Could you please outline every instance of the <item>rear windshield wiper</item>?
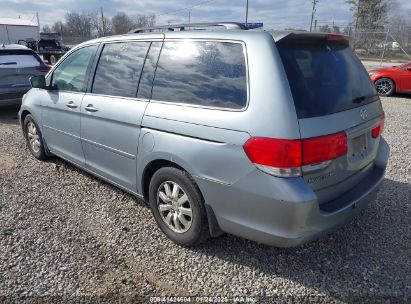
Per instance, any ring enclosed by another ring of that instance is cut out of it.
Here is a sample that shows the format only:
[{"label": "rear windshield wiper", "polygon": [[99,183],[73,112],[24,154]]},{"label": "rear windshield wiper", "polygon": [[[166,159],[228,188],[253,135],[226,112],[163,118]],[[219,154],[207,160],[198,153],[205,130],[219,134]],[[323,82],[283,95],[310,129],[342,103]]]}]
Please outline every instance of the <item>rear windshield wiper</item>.
[{"label": "rear windshield wiper", "polygon": [[359,96],[361,97],[357,97],[352,100],[353,103],[361,103],[367,99],[367,97],[365,96]]},{"label": "rear windshield wiper", "polygon": [[0,65],[14,65],[18,63],[16,62],[3,62],[5,63],[0,63]]}]

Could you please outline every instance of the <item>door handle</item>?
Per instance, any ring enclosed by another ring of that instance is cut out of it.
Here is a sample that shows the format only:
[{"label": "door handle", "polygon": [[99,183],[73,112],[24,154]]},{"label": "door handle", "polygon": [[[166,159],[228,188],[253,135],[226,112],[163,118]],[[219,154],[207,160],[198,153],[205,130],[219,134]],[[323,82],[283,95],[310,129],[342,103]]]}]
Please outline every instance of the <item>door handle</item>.
[{"label": "door handle", "polygon": [[86,111],[91,112],[96,112],[99,110],[96,108],[91,104],[90,104],[86,106],[85,109]]},{"label": "door handle", "polygon": [[76,104],[75,105],[73,101],[69,101],[66,105],[68,108],[73,109],[74,109],[78,107]]}]

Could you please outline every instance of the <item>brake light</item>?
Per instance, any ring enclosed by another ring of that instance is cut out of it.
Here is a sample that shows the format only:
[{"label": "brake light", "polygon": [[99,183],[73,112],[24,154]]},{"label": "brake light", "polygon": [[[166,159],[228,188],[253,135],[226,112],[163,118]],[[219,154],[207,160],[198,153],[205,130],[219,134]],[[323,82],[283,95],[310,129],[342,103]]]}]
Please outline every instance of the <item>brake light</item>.
[{"label": "brake light", "polygon": [[275,139],[271,138],[255,137],[249,139],[244,146],[244,150],[251,162],[264,172],[277,176],[285,177],[300,176],[302,172],[302,166],[320,163],[334,159],[346,154],[348,150],[347,145],[347,138],[345,132],[338,133],[319,137],[295,140]]},{"label": "brake light", "polygon": [[372,129],[372,136],[373,138],[377,138],[382,134],[384,127],[385,121],[385,117],[383,114],[380,119],[380,121],[379,125]]},{"label": "brake light", "polygon": [[47,73],[51,68],[52,67],[45,65],[47,66],[40,66],[36,67],[37,70],[41,72]]},{"label": "brake light", "polygon": [[327,40],[332,41],[338,41],[343,40],[343,36],[341,35],[334,34],[330,34],[328,35],[327,36]]}]

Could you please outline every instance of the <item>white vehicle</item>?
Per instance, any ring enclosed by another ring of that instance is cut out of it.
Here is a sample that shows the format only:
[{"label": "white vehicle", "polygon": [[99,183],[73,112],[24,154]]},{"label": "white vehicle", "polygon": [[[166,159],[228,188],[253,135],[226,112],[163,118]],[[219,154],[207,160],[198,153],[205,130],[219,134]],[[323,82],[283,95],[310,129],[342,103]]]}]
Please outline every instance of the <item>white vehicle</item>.
[{"label": "white vehicle", "polygon": [[40,29],[38,19],[34,18],[35,20],[18,19],[8,18],[0,18],[0,44],[16,44],[20,42],[18,41],[25,40],[38,40],[40,37]]}]

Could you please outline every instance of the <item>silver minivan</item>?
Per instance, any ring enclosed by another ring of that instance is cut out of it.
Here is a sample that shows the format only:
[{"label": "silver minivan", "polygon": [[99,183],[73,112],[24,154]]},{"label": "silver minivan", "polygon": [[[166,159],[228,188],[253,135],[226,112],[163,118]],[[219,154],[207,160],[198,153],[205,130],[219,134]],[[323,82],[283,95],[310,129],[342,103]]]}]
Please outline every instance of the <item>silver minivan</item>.
[{"label": "silver minivan", "polygon": [[215,237],[225,232],[259,242],[282,247],[295,246],[317,237],[348,221],[374,199],[385,172],[390,149],[381,135],[384,124],[384,114],[380,100],[364,68],[344,36],[319,33],[250,31],[235,23],[177,25],[136,30],[129,34],[92,40],[79,45],[66,54],[45,77],[38,76],[31,79],[33,88],[25,95],[19,115],[24,135],[31,153],[39,160],[55,155],[127,191],[148,202],[158,226],[174,242],[187,246],[195,245],[210,237]]}]

